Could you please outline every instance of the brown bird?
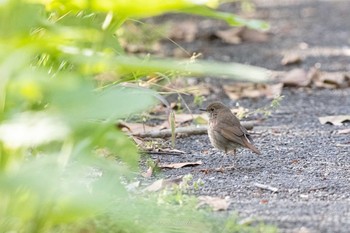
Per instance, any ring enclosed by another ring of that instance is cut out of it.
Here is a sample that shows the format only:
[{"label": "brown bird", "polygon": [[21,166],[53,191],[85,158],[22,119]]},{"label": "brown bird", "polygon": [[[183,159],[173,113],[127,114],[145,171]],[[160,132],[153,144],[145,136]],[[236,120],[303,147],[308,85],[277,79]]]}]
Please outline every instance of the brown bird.
[{"label": "brown bird", "polygon": [[227,154],[228,152],[233,151],[235,156],[236,148],[240,147],[244,147],[248,148],[257,154],[262,154],[253,144],[254,143],[251,137],[247,131],[240,123],[238,119],[231,111],[228,107],[223,104],[219,102],[213,102],[205,109],[199,109],[209,113],[209,121],[208,134],[211,144],[216,148],[223,151]]}]

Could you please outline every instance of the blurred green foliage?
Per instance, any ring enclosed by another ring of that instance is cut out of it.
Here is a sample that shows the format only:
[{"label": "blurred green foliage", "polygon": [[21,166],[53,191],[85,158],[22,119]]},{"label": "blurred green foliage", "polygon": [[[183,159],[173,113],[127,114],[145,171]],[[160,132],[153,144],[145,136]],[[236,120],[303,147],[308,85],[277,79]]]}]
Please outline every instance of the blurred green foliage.
[{"label": "blurred green foliage", "polygon": [[[157,195],[132,195],[126,189],[124,184],[134,176],[133,171],[137,170],[139,155],[136,147],[127,136],[115,128],[115,122],[119,119],[144,111],[156,103],[157,95],[155,91],[135,86],[125,85],[120,80],[133,73],[139,78],[150,73],[173,70],[197,74],[229,75],[235,77],[265,79],[263,70],[251,70],[246,66],[210,63],[193,63],[181,61],[144,59],[125,55],[114,32],[130,17],[147,17],[174,10],[201,14],[232,21],[233,16],[221,15],[206,6],[183,0],[162,1],[158,0],[143,1],[105,0],[42,1],[38,0],[6,0],[0,2],[0,205],[0,232],[165,232],[219,232],[225,227],[220,221],[213,219],[204,212],[194,210],[193,201],[161,206]],[[110,72],[114,75],[108,86],[97,87],[96,75]],[[120,159],[108,159],[99,149],[108,151]]]}]

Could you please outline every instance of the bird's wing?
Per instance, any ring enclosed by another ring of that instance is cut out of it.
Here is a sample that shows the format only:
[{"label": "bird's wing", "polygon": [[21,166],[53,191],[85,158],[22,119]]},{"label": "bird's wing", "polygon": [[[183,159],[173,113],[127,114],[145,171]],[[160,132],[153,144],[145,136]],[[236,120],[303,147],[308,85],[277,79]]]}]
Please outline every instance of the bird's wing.
[{"label": "bird's wing", "polygon": [[225,124],[225,123],[220,122],[217,126],[219,133],[225,138],[230,141],[236,142],[238,144],[245,146],[244,141],[243,143],[244,134],[242,131],[239,126]]},{"label": "bird's wing", "polygon": [[219,125],[219,130],[220,134],[228,140],[233,141],[242,146],[246,147],[250,149],[254,152],[258,154],[261,154],[259,150],[253,145],[253,141],[245,128],[239,124],[240,125],[229,125],[221,122]]}]

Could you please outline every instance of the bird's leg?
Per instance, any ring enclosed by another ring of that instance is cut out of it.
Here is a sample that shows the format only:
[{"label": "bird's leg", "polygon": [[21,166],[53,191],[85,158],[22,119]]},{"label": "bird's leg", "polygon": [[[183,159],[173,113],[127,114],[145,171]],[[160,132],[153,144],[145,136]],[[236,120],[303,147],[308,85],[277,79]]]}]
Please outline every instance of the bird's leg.
[{"label": "bird's leg", "polygon": [[[218,167],[218,171],[223,172],[226,170],[230,170],[235,169],[235,163],[232,164],[234,165],[228,166],[223,166],[223,165],[222,163],[219,169]],[[225,153],[226,157],[228,155],[232,155],[232,151],[227,151],[227,149],[225,149]],[[236,150],[234,148],[233,154],[234,159],[236,156],[235,157]]]}]

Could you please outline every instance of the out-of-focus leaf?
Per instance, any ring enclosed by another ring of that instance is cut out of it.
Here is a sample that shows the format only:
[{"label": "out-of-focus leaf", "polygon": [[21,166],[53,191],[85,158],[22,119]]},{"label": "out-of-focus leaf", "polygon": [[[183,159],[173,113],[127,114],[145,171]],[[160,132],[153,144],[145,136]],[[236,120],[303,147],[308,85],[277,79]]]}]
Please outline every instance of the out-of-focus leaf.
[{"label": "out-of-focus leaf", "polygon": [[0,124],[0,139],[6,147],[13,148],[28,147],[37,146],[53,141],[63,141],[68,135],[69,129],[62,120],[55,116],[51,116],[47,114],[41,113],[23,113],[10,121]]},{"label": "out-of-focus leaf", "polygon": [[97,119],[117,119],[139,111],[145,110],[155,103],[155,99],[152,91],[147,89],[126,87],[120,86],[114,87],[100,91],[93,91],[93,87],[91,83],[75,81],[69,79],[64,83],[62,83],[62,89],[53,89],[52,98],[52,108],[59,107],[61,111],[65,113],[65,115],[75,122],[80,120]]},{"label": "out-of-focus leaf", "polygon": [[94,11],[103,12],[108,12],[112,11],[114,13],[119,17],[147,17],[156,15],[161,14],[167,11],[172,11],[195,5],[195,1],[183,0],[170,0],[166,1],[158,0],[149,0],[146,5],[145,2],[141,0],[126,1],[122,0],[77,0],[67,2],[63,0],[53,0],[49,1],[37,0],[35,1],[45,4],[49,10],[59,10],[65,12],[73,9],[77,11],[89,9]]},{"label": "out-of-focus leaf", "polygon": [[[7,207],[1,210],[9,215],[16,216],[17,224],[23,224],[23,227],[48,219],[44,224],[57,224],[70,223],[77,220],[89,217],[98,213],[110,205],[110,192],[116,195],[121,195],[124,191],[122,185],[116,180],[109,176],[111,182],[105,183],[105,177],[91,177],[91,167],[87,164],[71,164],[69,169],[62,169],[57,163],[57,158],[50,156],[41,159],[29,161],[18,169],[7,176],[0,175],[0,197],[7,203]],[[96,189],[101,189],[103,185],[104,193]],[[38,228],[35,232],[41,232]],[[11,196],[6,195],[11,194]]]},{"label": "out-of-focus leaf", "polygon": [[137,169],[138,164],[139,160],[139,156],[138,151],[135,145],[130,138],[129,138],[123,133],[119,131],[117,131],[113,128],[109,128],[111,129],[109,130],[95,140],[97,140],[96,144],[103,148],[103,147],[107,147],[111,152],[114,155],[120,158],[129,165],[133,170]]},{"label": "out-of-focus leaf", "polygon": [[263,21],[257,20],[247,20],[240,17],[231,13],[221,12],[213,10],[205,6],[202,6],[198,5],[200,6],[196,6],[189,8],[188,8],[181,10],[182,12],[200,15],[202,16],[209,17],[226,21],[229,25],[234,26],[246,26],[250,28],[255,29],[265,30],[269,29],[269,24]]},{"label": "out-of-focus leaf", "polygon": [[[21,71],[24,67],[24,66],[29,64],[30,59],[33,54],[34,53],[33,48],[24,48],[22,49],[18,49],[14,51],[8,51],[5,49],[0,52],[0,108],[0,112],[4,111],[7,91],[6,89],[8,85],[8,80],[13,77],[15,73]],[[0,44],[0,50],[3,48]],[[2,52],[4,52],[7,54],[2,54]]]},{"label": "out-of-focus leaf", "polygon": [[37,4],[27,4],[20,1],[12,1],[4,1],[0,2],[0,38],[9,38],[13,36],[18,36],[18,38],[23,36],[27,36],[31,31],[40,25],[40,21],[45,13],[44,6]]},{"label": "out-of-focus leaf", "polygon": [[79,64],[86,64],[92,72],[97,70],[93,68],[98,64],[103,64],[110,69],[113,68],[117,70],[120,74],[124,74],[134,72],[140,72],[145,74],[145,75],[151,72],[164,72],[175,71],[180,73],[183,75],[188,75],[205,76],[212,75],[216,77],[222,77],[245,81],[258,82],[265,82],[269,80],[269,75],[268,70],[260,67],[253,66],[236,63],[221,63],[213,61],[207,61],[197,60],[193,62],[186,60],[154,59],[148,60],[141,59],[134,56],[120,56],[108,57],[97,54],[93,56],[81,56],[84,54],[80,54],[72,57],[72,62]]}]

